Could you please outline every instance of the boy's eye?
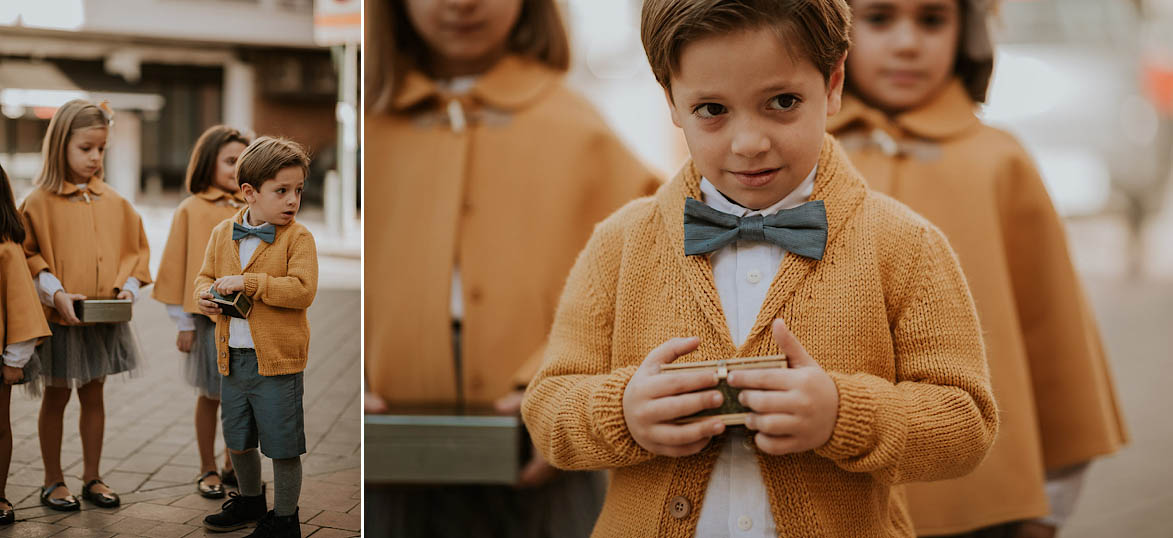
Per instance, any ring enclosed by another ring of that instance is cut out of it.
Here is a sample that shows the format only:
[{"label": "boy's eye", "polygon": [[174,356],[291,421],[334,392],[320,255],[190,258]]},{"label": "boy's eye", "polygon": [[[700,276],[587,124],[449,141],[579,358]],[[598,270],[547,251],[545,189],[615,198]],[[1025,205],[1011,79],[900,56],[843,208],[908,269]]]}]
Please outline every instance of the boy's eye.
[{"label": "boy's eye", "polygon": [[726,109],[723,105],[712,103],[704,103],[694,108],[693,111],[694,115],[706,119],[712,118],[718,115],[725,113]]},{"label": "boy's eye", "polygon": [[800,102],[798,97],[792,94],[782,94],[772,98],[770,101],[770,108],[776,110],[784,110],[782,111],[790,110],[796,107]]},{"label": "boy's eye", "polygon": [[284,188],[279,188],[276,192],[279,194],[284,194],[286,191],[286,189]]}]

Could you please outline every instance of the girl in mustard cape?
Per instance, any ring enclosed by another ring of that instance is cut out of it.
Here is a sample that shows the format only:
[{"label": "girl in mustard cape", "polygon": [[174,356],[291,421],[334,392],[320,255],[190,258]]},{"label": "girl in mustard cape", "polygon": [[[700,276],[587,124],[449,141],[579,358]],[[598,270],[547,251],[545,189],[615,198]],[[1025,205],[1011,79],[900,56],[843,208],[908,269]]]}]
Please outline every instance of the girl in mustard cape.
[{"label": "girl in mustard cape", "polygon": [[213,321],[199,312],[194,300],[194,282],[199,272],[213,226],[231,217],[244,205],[235,176],[235,161],[251,141],[250,137],[233,128],[223,125],[216,125],[206,130],[196,142],[187,168],[186,187],[192,195],[181,202],[174,215],[152,296],[164,304],[178,327],[177,348],[186,355],[182,368],[185,380],[198,390],[195,417],[196,437],[200,455],[200,476],[197,480],[197,490],[205,498],[225,498],[224,484],[234,485],[236,481],[230,458],[225,451],[224,476],[218,472],[215,460],[215,444],[220,404],[220,375],[217,369],[217,355]]},{"label": "girl in mustard cape", "polygon": [[[368,413],[406,405],[495,406],[499,413],[517,414],[523,389],[537,367],[565,277],[596,223],[630,199],[651,193],[659,182],[620,142],[590,105],[561,80],[569,64],[569,44],[554,0],[505,0],[463,3],[422,0],[366,1],[367,52],[364,170],[367,200],[379,200],[379,210],[365,213],[365,351]],[[529,488],[455,486],[443,488],[396,488],[386,510],[366,512],[369,531],[408,535],[420,528],[439,535],[467,536],[467,528],[497,529],[497,534],[527,535],[516,529],[523,526],[557,536],[587,535],[601,504],[601,485],[593,475],[570,473],[557,476],[540,458],[529,461],[519,478]],[[450,504],[462,518],[429,519],[420,514],[444,514]]]},{"label": "girl in mustard cape", "polygon": [[0,350],[3,360],[3,382],[0,386],[0,526],[15,522],[14,506],[6,497],[6,486],[12,451],[12,435],[10,419],[10,402],[13,385],[23,383],[39,374],[40,362],[35,352],[36,342],[50,333],[31,278],[21,244],[24,240],[25,232],[15,205],[13,193],[6,172],[0,166]]},{"label": "girl in mustard cape", "polygon": [[75,314],[74,301],[85,299],[135,299],[140,287],[150,283],[148,245],[141,219],[130,203],[103,182],[103,158],[113,112],[83,100],[72,100],[55,110],[43,142],[43,167],[35,181],[36,188],[19,207],[26,234],[23,245],[28,267],[37,284],[39,296],[48,313],[52,335],[39,348],[44,389],[38,429],[45,476],[40,502],[53,510],[76,511],[81,505],[65,484],[61,464],[63,413],[74,389],[81,404],[80,431],[83,453],[82,498],[100,507],[119,506],[120,499],[100,478],[100,467],[105,418],[103,391],[106,376],[133,371],[142,361],[130,322],[82,324]]},{"label": "girl in mustard cape", "polygon": [[841,111],[828,122],[828,130],[837,136],[870,186],[903,202],[940,227],[959,256],[977,306],[985,337],[993,387],[1003,417],[999,435],[987,458],[971,475],[953,480],[907,486],[913,520],[920,535],[1007,536],[1045,536],[1055,532],[1073,508],[1085,468],[1094,458],[1115,452],[1127,438],[1098,330],[1069,256],[1063,227],[1029,155],[1010,134],[983,124],[974,113],[978,103],[984,102],[994,55],[987,27],[990,1],[954,0],[945,3],[920,0],[852,0],[854,45],[847,61],[847,86]]}]

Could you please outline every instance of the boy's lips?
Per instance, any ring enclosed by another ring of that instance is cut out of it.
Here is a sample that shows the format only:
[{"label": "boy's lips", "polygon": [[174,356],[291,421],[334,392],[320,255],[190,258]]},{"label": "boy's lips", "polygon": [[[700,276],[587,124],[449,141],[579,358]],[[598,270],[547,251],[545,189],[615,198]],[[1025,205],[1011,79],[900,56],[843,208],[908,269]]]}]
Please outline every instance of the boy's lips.
[{"label": "boy's lips", "polygon": [[729,171],[729,173],[736,177],[740,183],[748,187],[760,187],[767,184],[776,177],[779,168],[762,168],[757,169],[738,171]]}]

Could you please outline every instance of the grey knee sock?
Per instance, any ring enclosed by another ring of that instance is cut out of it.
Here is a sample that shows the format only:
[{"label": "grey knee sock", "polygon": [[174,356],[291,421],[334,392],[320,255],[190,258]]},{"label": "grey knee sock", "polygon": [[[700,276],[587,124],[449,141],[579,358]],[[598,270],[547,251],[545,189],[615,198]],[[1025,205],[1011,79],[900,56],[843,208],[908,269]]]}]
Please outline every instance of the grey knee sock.
[{"label": "grey knee sock", "polygon": [[229,453],[238,479],[240,494],[246,496],[258,496],[262,494],[262,487],[261,464],[259,452],[256,448],[241,454]]},{"label": "grey knee sock", "polygon": [[297,511],[302,481],[302,469],[300,457],[273,460],[274,480],[274,510],[276,516],[291,516]]}]

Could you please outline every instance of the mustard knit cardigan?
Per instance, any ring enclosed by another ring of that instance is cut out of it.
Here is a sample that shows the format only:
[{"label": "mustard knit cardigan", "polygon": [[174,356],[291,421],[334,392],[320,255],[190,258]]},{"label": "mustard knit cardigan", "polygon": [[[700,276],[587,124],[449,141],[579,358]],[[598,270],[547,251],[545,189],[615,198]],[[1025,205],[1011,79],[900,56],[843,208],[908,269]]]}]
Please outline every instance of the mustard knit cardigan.
[{"label": "mustard knit cardigan", "polygon": [[[221,222],[213,230],[207,246],[202,266],[194,284],[193,298],[198,302],[199,295],[208,289],[218,277],[244,274],[245,286],[244,293],[254,301],[248,321],[258,360],[258,373],[264,377],[302,372],[307,364],[310,333],[306,312],[317,292],[318,263],[314,238],[304,226],[296,222],[277,227],[273,244],[261,242],[248,262],[242,268],[238,241],[232,240],[233,223],[240,223],[247,208],[243,208],[232,218]],[[230,318],[225,315],[214,316],[218,369],[221,375],[229,376],[229,360],[228,343]]]},{"label": "mustard knit cardigan", "polygon": [[759,453],[762,475],[780,534],[789,537],[914,536],[901,489],[892,486],[907,481],[940,479],[964,475],[981,461],[996,434],[998,421],[974,305],[954,254],[938,229],[896,201],[869,190],[830,136],[823,142],[813,198],[825,200],[830,229],[823,261],[786,255],[746,342],[738,349],[732,342],[707,258],[683,255],[683,208],[686,195],[700,200],[699,175],[691,163],[653,197],[632,202],[600,224],[571,271],[555,320],[543,366],[528,388],[522,412],[538,450],[555,466],[571,469],[616,469],[594,536],[693,537],[704,493],[721,444],[713,443],[696,456],[677,458],[655,456],[636,444],[627,428],[621,403],[625,386],[648,351],[673,336],[699,336],[700,348],[679,362],[778,353],[769,329],[773,319],[782,317],[805,348],[833,378],[840,396],[838,416],[831,440],[814,451],[775,457]]}]

